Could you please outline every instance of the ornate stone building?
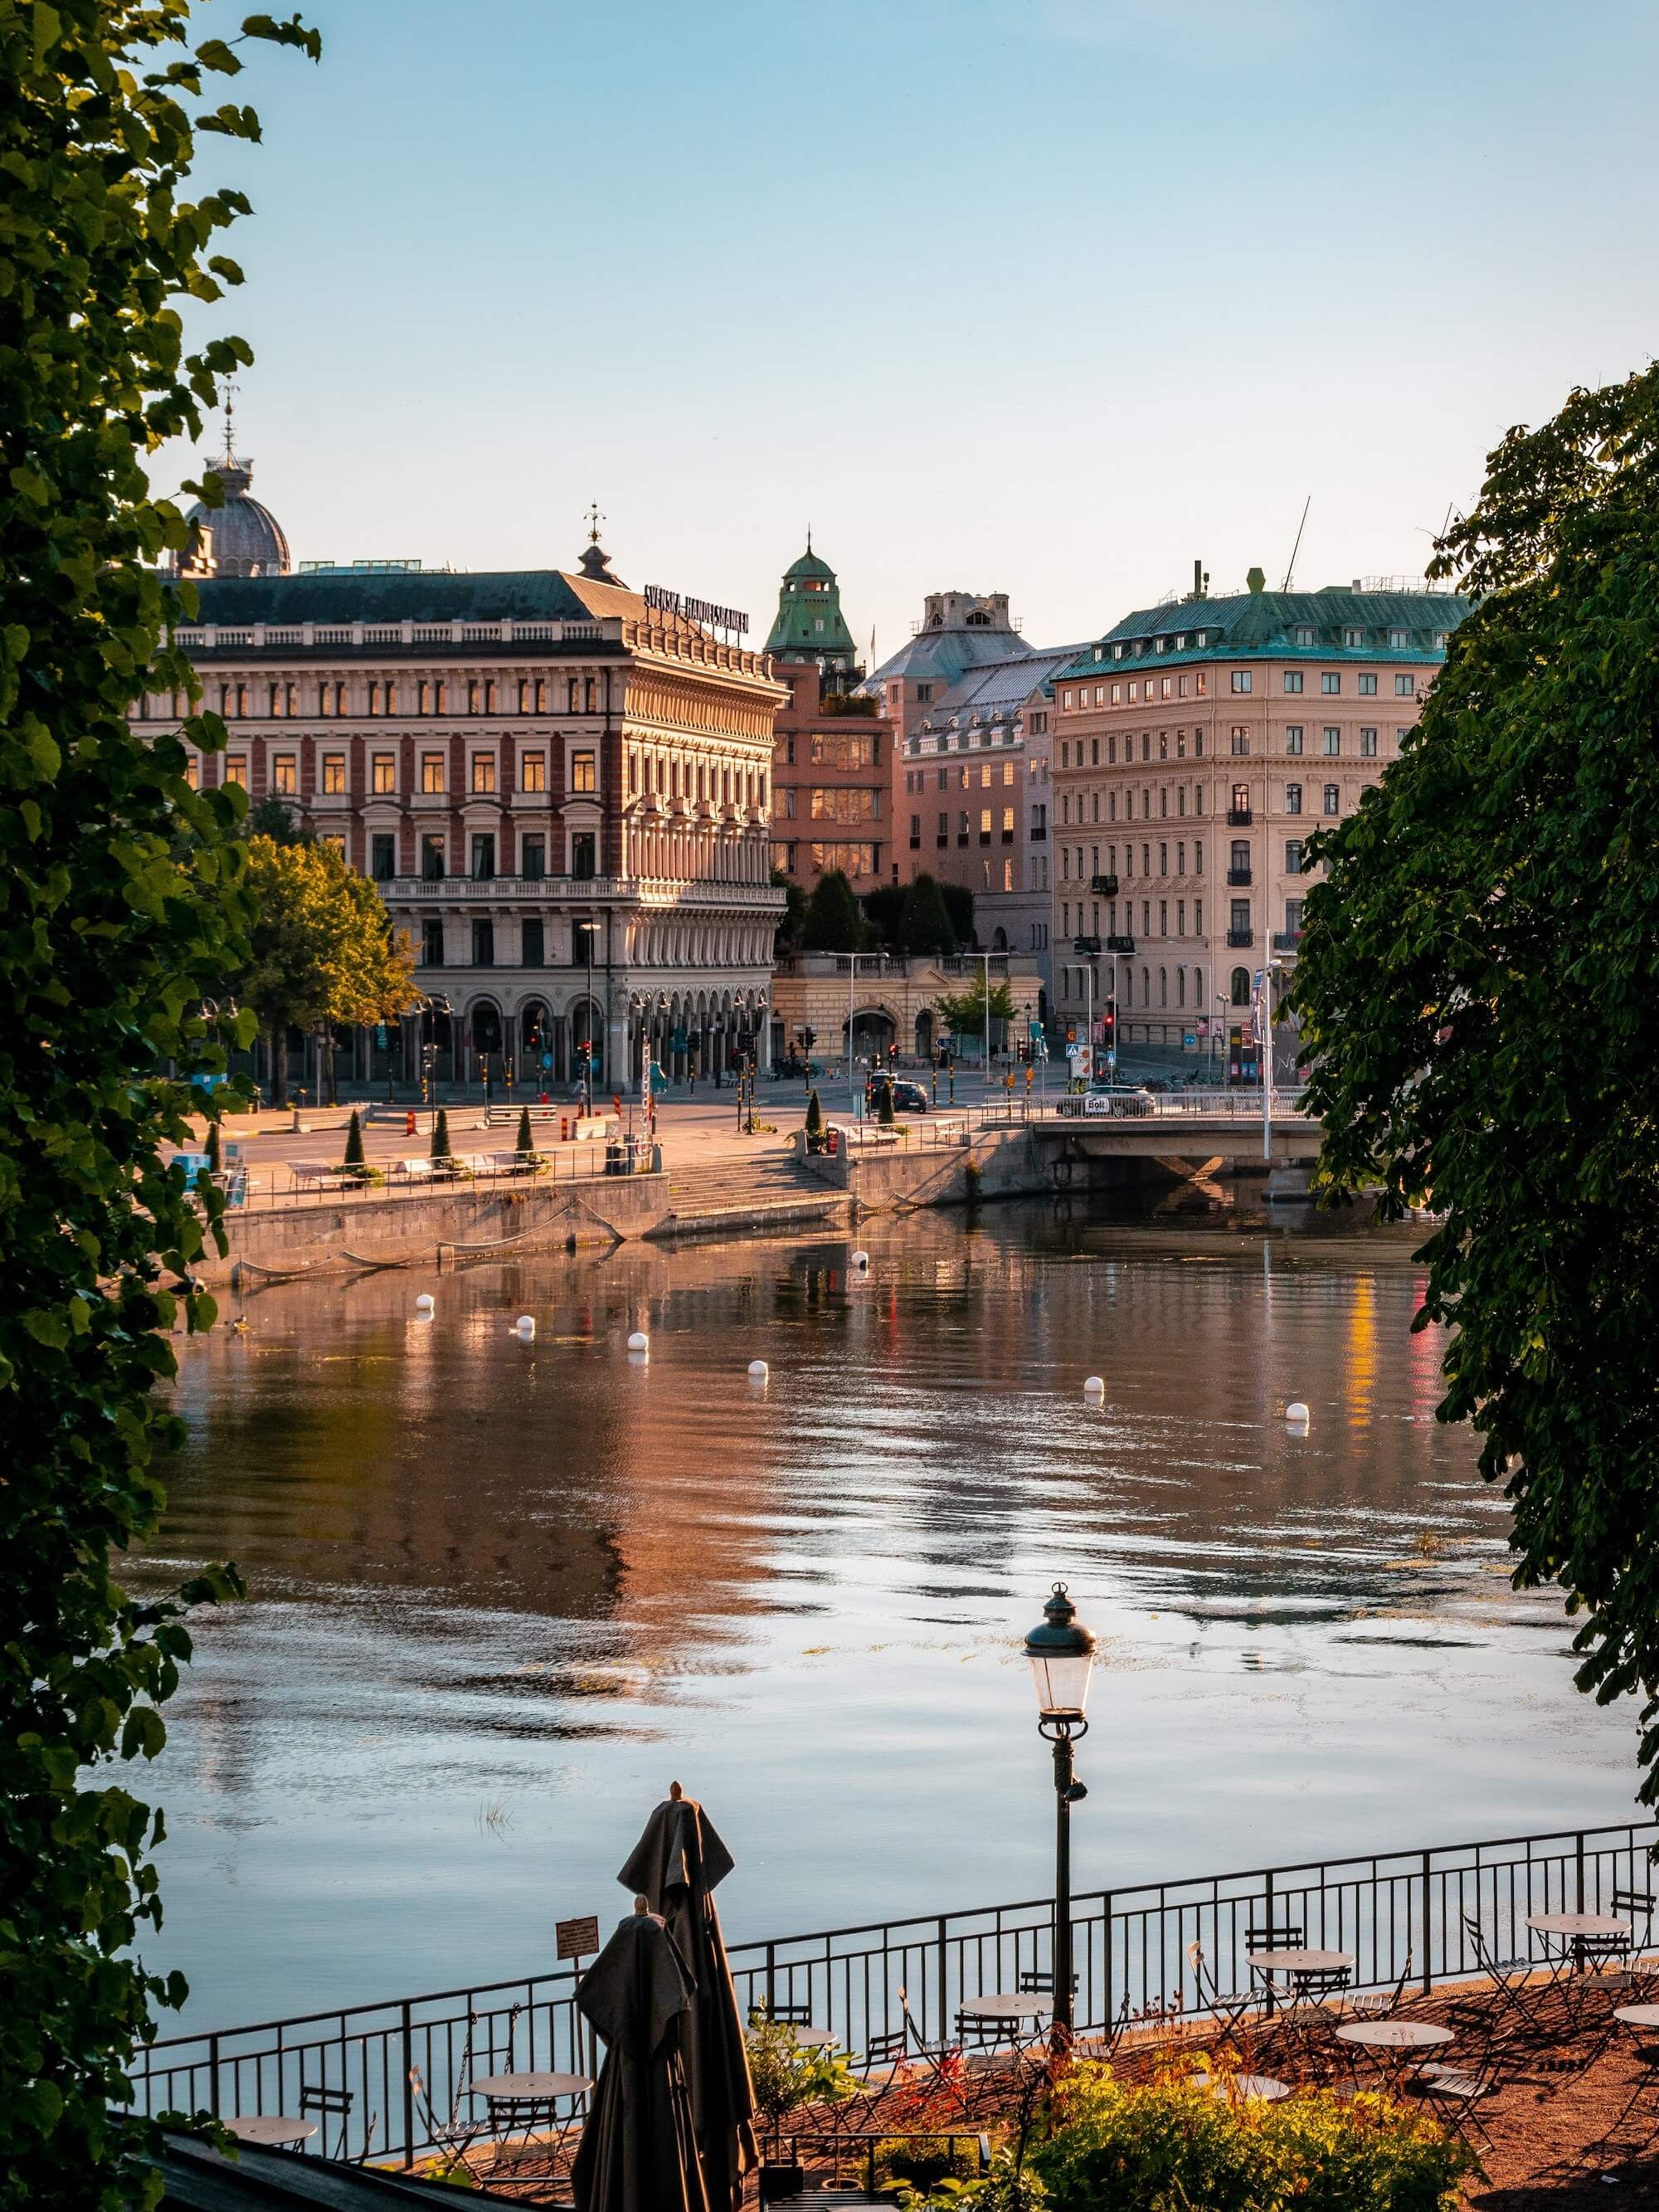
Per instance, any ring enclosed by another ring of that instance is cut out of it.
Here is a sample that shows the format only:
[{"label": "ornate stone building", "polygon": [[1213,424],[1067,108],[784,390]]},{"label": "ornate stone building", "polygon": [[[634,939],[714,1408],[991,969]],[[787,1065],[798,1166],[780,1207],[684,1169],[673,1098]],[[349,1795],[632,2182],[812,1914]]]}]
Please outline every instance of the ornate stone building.
[{"label": "ornate stone building", "polygon": [[[227,752],[200,757],[197,775],[242,781],[252,803],[273,797],[378,884],[395,924],[413,944],[426,1006],[400,1025],[339,1042],[338,1075],[368,1082],[410,1078],[428,1045],[438,1081],[516,1073],[520,1089],[571,1081],[589,1044],[598,1081],[624,1091],[637,1085],[646,1042],[670,1073],[728,1066],[741,1039],[770,1035],[765,1008],[781,894],[769,886],[773,721],[787,695],[764,659],[627,588],[592,542],[576,569],[463,574],[389,562],[288,573],[281,530],[246,498],[246,465],[237,465],[223,511],[204,513],[194,555],[200,618],[180,635],[230,733]],[[231,544],[246,568],[225,574],[220,556]],[[152,699],[149,715],[170,716],[173,702]]]}]

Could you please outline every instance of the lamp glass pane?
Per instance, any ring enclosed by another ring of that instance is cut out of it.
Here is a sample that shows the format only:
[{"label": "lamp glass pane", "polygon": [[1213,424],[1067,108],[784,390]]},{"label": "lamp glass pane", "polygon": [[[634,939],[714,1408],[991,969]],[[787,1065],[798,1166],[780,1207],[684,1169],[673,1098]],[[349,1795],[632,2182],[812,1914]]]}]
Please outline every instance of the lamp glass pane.
[{"label": "lamp glass pane", "polygon": [[1040,1711],[1048,1713],[1085,1711],[1093,1654],[1087,1651],[1077,1654],[1030,1654]]}]

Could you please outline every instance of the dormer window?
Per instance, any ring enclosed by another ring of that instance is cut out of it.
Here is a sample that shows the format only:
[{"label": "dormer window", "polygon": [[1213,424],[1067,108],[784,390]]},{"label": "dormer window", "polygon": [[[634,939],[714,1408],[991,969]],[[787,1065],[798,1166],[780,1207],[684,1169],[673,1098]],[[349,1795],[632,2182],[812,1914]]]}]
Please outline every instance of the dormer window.
[{"label": "dormer window", "polygon": [[1113,657],[1117,659],[1122,659],[1124,653],[1124,648],[1121,643],[1113,645]]},{"label": "dormer window", "polygon": [[1173,641],[1174,649],[1178,652],[1185,649],[1187,642],[1186,634],[1176,634]]},{"label": "dormer window", "polygon": [[1154,653],[1162,653],[1166,648],[1168,639],[1161,636],[1154,641]]},{"label": "dormer window", "polygon": [[1363,630],[1356,628],[1348,628],[1344,630],[1344,645],[1346,649],[1360,649],[1364,642],[1364,635]]},{"label": "dormer window", "polygon": [[1409,633],[1402,629],[1392,629],[1389,634],[1389,641],[1390,649],[1398,651],[1407,649],[1409,645]]},{"label": "dormer window", "polygon": [[1294,642],[1297,647],[1310,647],[1316,644],[1316,635],[1313,626],[1303,625],[1295,628],[1292,634]]},{"label": "dormer window", "polygon": [[983,611],[975,611],[969,614],[966,619],[966,626],[974,627],[989,627],[990,617]]},{"label": "dormer window", "polygon": [[1200,629],[1194,634],[1194,647],[1199,649],[1205,647],[1208,639],[1208,632]]}]

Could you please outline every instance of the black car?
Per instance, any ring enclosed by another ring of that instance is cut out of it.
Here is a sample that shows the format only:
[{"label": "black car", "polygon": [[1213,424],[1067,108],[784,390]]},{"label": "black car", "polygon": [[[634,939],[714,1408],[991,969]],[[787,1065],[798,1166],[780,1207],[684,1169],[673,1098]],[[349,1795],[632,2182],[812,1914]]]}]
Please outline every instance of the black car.
[{"label": "black car", "polygon": [[892,1108],[896,1113],[927,1113],[930,1109],[929,1097],[923,1086],[914,1081],[883,1074],[871,1077],[866,1084],[866,1112],[872,1116],[879,1113],[882,1091],[890,1090]]}]

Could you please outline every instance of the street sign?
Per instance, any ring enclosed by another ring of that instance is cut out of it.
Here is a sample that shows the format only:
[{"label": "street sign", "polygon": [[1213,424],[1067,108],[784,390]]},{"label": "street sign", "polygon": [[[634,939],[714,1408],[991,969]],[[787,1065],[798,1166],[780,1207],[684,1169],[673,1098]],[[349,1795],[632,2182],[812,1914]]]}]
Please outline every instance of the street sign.
[{"label": "street sign", "polygon": [[1188,1032],[1183,1035],[1183,1043],[1186,1049],[1194,1049],[1198,1042],[1197,1034]]},{"label": "street sign", "polygon": [[599,1948],[598,1916],[589,1916],[556,1923],[556,1955],[560,1960],[578,1959],[598,1952]]},{"label": "street sign", "polygon": [[1068,1048],[1068,1057],[1074,1058],[1076,1075],[1079,1078],[1086,1080],[1092,1076],[1094,1066],[1094,1049],[1091,1045],[1085,1044]]}]

